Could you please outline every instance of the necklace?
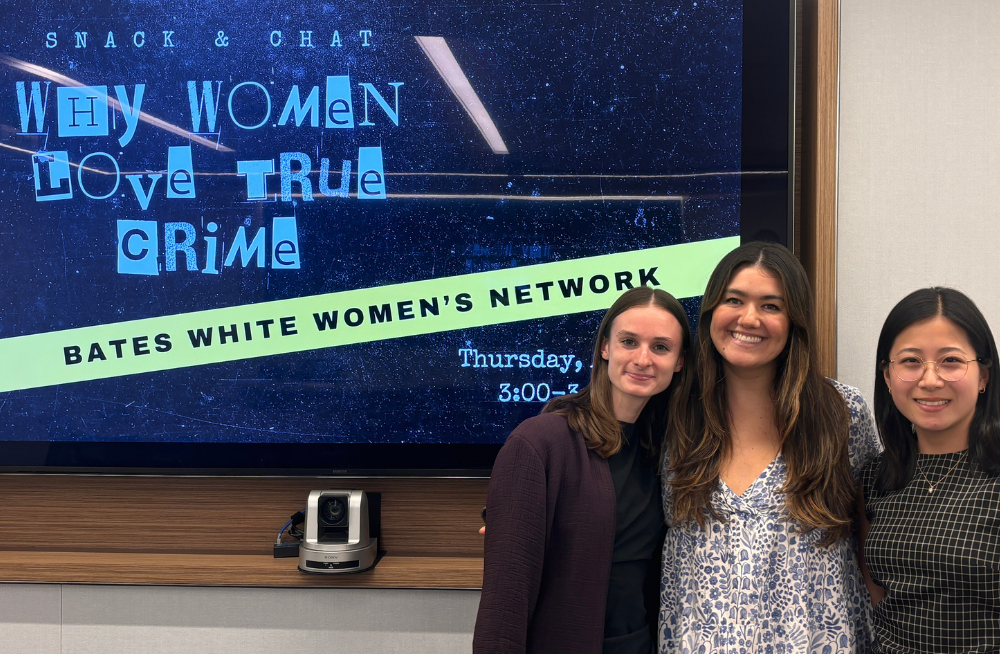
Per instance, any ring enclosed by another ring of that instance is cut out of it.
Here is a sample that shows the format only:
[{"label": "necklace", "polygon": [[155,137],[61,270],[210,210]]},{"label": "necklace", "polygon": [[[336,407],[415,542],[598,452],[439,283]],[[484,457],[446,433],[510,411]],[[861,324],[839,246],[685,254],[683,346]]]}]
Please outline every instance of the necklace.
[{"label": "necklace", "polygon": [[963,460],[968,451],[966,450],[956,463],[933,484],[932,484],[918,464],[918,471],[927,483],[928,485],[928,493],[933,493],[936,487],[940,485],[958,466]]}]

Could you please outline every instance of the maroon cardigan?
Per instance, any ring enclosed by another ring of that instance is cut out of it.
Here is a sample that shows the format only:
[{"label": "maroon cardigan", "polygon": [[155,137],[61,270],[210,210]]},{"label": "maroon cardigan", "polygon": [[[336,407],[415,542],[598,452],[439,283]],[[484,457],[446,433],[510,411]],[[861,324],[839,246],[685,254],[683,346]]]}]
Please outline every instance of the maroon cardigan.
[{"label": "maroon cardigan", "polygon": [[512,432],[495,461],[487,497],[484,582],[473,642],[473,653],[601,654],[603,644],[604,621],[615,533],[616,507],[615,492],[607,460],[588,449],[582,436],[570,429],[564,417],[549,413],[527,419]]}]

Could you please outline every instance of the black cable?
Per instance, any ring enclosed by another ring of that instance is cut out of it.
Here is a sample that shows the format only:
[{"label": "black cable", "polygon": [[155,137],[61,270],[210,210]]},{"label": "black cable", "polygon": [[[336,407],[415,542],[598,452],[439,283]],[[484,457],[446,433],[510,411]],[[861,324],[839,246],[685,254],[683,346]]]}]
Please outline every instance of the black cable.
[{"label": "black cable", "polygon": [[298,540],[302,540],[304,536],[301,526],[304,522],[305,518],[305,511],[300,511],[292,515],[289,521],[282,529],[279,533],[277,542],[280,543],[282,534],[287,532],[288,536]]}]

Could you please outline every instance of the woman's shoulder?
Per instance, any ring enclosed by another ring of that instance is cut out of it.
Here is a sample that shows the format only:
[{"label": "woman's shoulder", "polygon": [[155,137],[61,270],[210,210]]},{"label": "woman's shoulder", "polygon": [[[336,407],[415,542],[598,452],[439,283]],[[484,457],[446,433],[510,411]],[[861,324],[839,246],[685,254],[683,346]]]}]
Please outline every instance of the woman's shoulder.
[{"label": "woman's shoulder", "polygon": [[882,450],[882,446],[872,411],[865,398],[857,388],[829,378],[830,383],[834,386],[844,399],[850,415],[849,444],[849,455],[854,476],[856,480],[860,473]]},{"label": "woman's shoulder", "polygon": [[828,378],[828,380],[840,394],[843,398],[849,410],[852,426],[856,428],[861,422],[866,427],[870,427],[874,430],[874,424],[873,415],[869,404],[859,389],[839,381]]},{"label": "woman's shoulder", "polygon": [[875,491],[875,481],[878,475],[878,471],[884,455],[884,453],[879,453],[864,467],[861,473],[861,480],[863,495],[866,503],[873,498]]},{"label": "woman's shoulder", "polygon": [[881,463],[885,453],[879,453],[865,466],[862,472],[862,480],[866,482],[874,480],[875,476],[877,476],[878,468]]},{"label": "woman's shoulder", "polygon": [[526,457],[547,470],[551,466],[560,466],[569,461],[578,460],[575,453],[580,450],[587,450],[586,442],[582,435],[572,430],[566,417],[555,413],[544,413],[523,421],[511,432],[498,456],[499,460],[514,457]]},{"label": "woman's shoulder", "polygon": [[508,441],[516,438],[525,440],[537,448],[547,449],[553,445],[564,443],[573,433],[565,416],[554,413],[542,413],[525,420],[519,424],[508,437]]},{"label": "woman's shoulder", "polygon": [[841,395],[850,408],[859,407],[863,407],[867,408],[867,403],[860,390],[854,387],[837,380],[831,378],[827,378],[828,380]]}]

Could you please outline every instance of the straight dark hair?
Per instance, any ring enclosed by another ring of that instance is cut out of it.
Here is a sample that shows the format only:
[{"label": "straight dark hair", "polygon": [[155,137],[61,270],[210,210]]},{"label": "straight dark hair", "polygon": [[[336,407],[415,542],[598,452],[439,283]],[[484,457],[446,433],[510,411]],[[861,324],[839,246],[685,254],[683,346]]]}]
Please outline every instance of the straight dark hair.
[{"label": "straight dark hair", "polygon": [[[681,355],[685,357],[691,346],[692,336],[687,316],[681,304],[669,292],[640,285],[622,294],[607,311],[595,336],[594,353],[590,381],[586,387],[578,393],[554,398],[543,409],[543,413],[549,412],[565,416],[571,429],[582,434],[589,448],[606,458],[621,450],[621,429],[614,414],[610,379],[608,373],[608,362],[602,356],[602,346],[611,336],[612,324],[619,315],[632,308],[655,306],[665,310],[676,318],[680,325],[682,334]],[[690,387],[691,366],[686,361],[681,371],[674,374],[670,384],[664,391],[649,399],[636,423],[636,431],[643,449],[652,457],[659,457],[670,398],[675,388]]]},{"label": "straight dark hair", "polygon": [[[975,352],[979,366],[988,369],[998,360],[997,348],[991,329],[975,303],[959,290],[943,287],[929,287],[912,292],[897,303],[885,320],[878,340],[874,402],[876,416],[885,451],[877,471],[875,486],[880,492],[895,491],[904,488],[914,476],[918,450],[911,423],[896,407],[884,378],[895,340],[904,329],[918,322],[940,316],[946,318],[963,330]],[[969,448],[967,463],[970,470],[977,467],[990,476],[1000,473],[1000,385],[999,380],[990,379],[984,392],[978,397],[968,436]]]},{"label": "straight dark hair", "polygon": [[787,481],[782,489],[790,516],[806,531],[819,528],[827,531],[818,544],[826,546],[849,534],[855,509],[854,488],[848,453],[850,417],[844,398],[818,370],[813,300],[806,272],[791,252],[776,243],[750,242],[728,253],[712,272],[704,294],[694,354],[698,387],[675,395],[670,408],[667,441],[669,446],[675,522],[693,519],[704,529],[708,514],[720,519],[710,500],[719,481],[722,462],[732,449],[723,357],[717,350],[711,338],[712,313],[724,298],[734,274],[752,266],[780,279],[790,324],[788,342],[776,361],[777,369],[771,392],[774,404],[774,420],[781,439],[780,450],[787,466]]}]

